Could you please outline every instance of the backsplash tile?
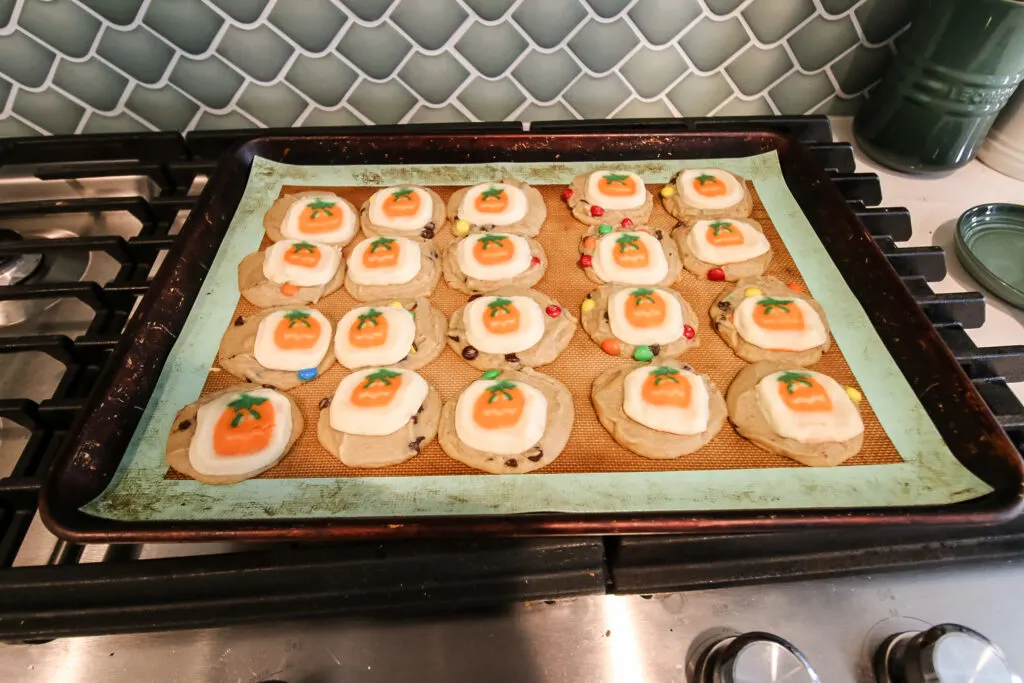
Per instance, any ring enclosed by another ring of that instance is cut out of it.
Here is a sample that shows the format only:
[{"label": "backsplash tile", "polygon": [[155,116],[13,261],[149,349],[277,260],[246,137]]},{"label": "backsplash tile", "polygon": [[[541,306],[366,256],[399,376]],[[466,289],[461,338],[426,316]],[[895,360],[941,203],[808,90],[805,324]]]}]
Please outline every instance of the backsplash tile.
[{"label": "backsplash tile", "polygon": [[178,130],[412,122],[765,114],[852,113],[892,60],[894,41],[905,28],[915,0],[0,0],[0,136],[141,130]]}]

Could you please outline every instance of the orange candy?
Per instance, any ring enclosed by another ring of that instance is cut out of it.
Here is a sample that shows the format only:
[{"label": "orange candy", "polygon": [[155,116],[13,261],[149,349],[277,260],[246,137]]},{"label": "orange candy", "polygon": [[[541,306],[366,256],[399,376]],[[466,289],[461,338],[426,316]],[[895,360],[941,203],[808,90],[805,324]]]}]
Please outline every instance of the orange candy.
[{"label": "orange candy", "polygon": [[780,397],[786,406],[796,412],[827,412],[832,410],[832,402],[825,388],[811,374],[800,372],[785,372],[778,376],[778,389]]},{"label": "orange candy", "polygon": [[371,308],[359,316],[349,329],[349,341],[352,346],[358,348],[371,348],[383,345],[387,340],[389,324],[383,313],[377,309]]},{"label": "orange candy", "polygon": [[799,293],[804,291],[803,286],[798,283],[788,283],[786,286],[793,291]]},{"label": "orange candy", "polygon": [[484,327],[493,334],[504,334],[514,332],[519,329],[521,317],[519,310],[511,300],[499,297],[488,303],[483,315]]},{"label": "orange candy", "polygon": [[597,244],[595,237],[589,236],[584,239],[583,244],[584,249],[590,251],[595,251]]},{"label": "orange candy", "polygon": [[384,214],[389,217],[394,218],[408,217],[415,216],[419,210],[421,202],[419,193],[415,192],[415,188],[406,188],[402,187],[394,191],[385,199],[381,205]]},{"label": "orange candy", "polygon": [[364,408],[374,408],[387,406],[394,398],[401,386],[403,377],[401,372],[395,372],[385,369],[380,369],[365,376],[365,381],[358,385],[352,392],[350,400],[353,405]]},{"label": "orange candy", "polygon": [[509,198],[503,188],[492,185],[477,196],[474,201],[474,205],[477,210],[482,213],[503,213],[509,208]]},{"label": "orange candy", "polygon": [[754,323],[763,329],[782,331],[798,331],[805,329],[805,323],[802,311],[792,299],[775,299],[768,296],[758,301],[752,316]]},{"label": "orange candy", "polygon": [[291,248],[284,253],[283,260],[287,263],[301,267],[312,268],[316,266],[320,261],[322,256],[320,249],[315,245],[308,242],[302,241],[293,244]]},{"label": "orange candy", "polygon": [[246,393],[242,393],[228,404],[227,408],[223,411],[214,427],[213,448],[216,454],[224,456],[241,456],[256,453],[267,447],[272,438],[275,421],[274,405],[266,398],[252,396]]},{"label": "orange candy", "polygon": [[608,173],[603,176],[598,183],[598,189],[603,195],[616,197],[621,196],[630,196],[634,194],[637,188],[635,180],[632,176],[625,174]]},{"label": "orange candy", "polygon": [[663,323],[667,314],[667,307],[664,298],[658,293],[653,290],[645,288],[641,288],[632,291],[627,299],[625,309],[625,316],[628,322],[635,327],[641,328],[654,327]]},{"label": "orange candy", "polygon": [[660,365],[648,374],[641,388],[641,397],[648,403],[652,405],[686,408],[690,405],[692,390],[689,379],[675,368]]},{"label": "orange candy", "polygon": [[337,229],[341,225],[343,218],[343,208],[336,203],[319,199],[315,200],[306,204],[299,216],[298,225],[299,232],[314,234],[329,232]]},{"label": "orange candy", "polygon": [[693,183],[694,190],[699,194],[706,197],[714,197],[726,195],[727,189],[726,184],[716,176],[709,174],[701,174],[694,178]]},{"label": "orange candy", "polygon": [[601,342],[601,350],[610,355],[619,355],[621,351],[621,346],[618,340],[614,338],[607,338]]},{"label": "orange candy", "polygon": [[705,237],[708,243],[715,246],[731,246],[742,245],[744,241],[742,232],[736,228],[733,224],[727,221],[716,221],[708,225]]},{"label": "orange candy", "polygon": [[520,420],[525,408],[525,396],[515,383],[505,380],[501,380],[487,387],[484,393],[479,396],[473,407],[473,419],[476,424],[486,429],[496,429],[514,427]]},{"label": "orange candy", "polygon": [[504,235],[484,235],[474,243],[472,254],[475,260],[482,265],[494,265],[510,261],[515,256],[515,246],[511,239]]},{"label": "orange candy", "polygon": [[321,323],[305,311],[288,311],[277,324],[274,334],[274,342],[278,348],[287,350],[302,349],[310,349],[315,345],[321,334]]},{"label": "orange candy", "polygon": [[615,246],[612,251],[614,261],[619,265],[625,268],[640,268],[645,267],[649,264],[650,256],[648,249],[637,234],[626,233],[616,239]]},{"label": "orange candy", "polygon": [[286,296],[294,296],[298,293],[300,288],[296,285],[292,283],[284,283],[280,288],[281,293]]},{"label": "orange candy", "polygon": [[362,263],[367,268],[387,268],[396,266],[399,260],[400,249],[400,245],[396,240],[384,237],[380,237],[372,241],[368,247],[364,251],[362,257]]}]

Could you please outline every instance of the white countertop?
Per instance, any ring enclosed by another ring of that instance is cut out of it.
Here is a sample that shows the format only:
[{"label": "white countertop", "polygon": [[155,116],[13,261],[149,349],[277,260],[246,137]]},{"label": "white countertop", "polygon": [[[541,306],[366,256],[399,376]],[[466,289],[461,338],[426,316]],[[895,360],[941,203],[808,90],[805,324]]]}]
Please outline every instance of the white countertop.
[{"label": "white countertop", "polygon": [[[943,281],[928,283],[936,293],[979,291],[986,295],[986,321],[982,327],[966,331],[978,347],[1004,346],[1024,344],[1024,313],[990,294],[961,266],[955,252],[954,242],[955,224],[960,215],[969,208],[984,203],[1024,203],[1024,182],[1001,174],[976,160],[953,172],[937,176],[913,176],[890,170],[871,161],[858,150],[856,154],[856,171],[877,173],[880,178],[884,206],[903,206],[910,210],[913,232],[911,239],[897,246],[939,246],[946,250],[947,276]],[[831,120],[835,139],[852,143],[851,117],[836,117]],[[1024,400],[1024,382],[1010,385],[1019,399]]]}]

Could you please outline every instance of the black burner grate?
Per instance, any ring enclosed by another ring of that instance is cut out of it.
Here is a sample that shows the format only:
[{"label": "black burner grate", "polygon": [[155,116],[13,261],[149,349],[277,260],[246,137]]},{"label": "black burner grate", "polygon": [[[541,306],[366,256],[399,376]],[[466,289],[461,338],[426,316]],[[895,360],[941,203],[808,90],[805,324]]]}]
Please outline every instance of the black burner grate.
[{"label": "black burner grate", "polygon": [[[139,297],[145,292],[156,264],[175,239],[174,222],[196,199],[186,193],[196,178],[211,173],[220,154],[236,142],[273,131],[194,132],[185,139],[175,133],[81,136],[0,140],[0,172],[21,164],[41,180],[142,176],[157,189],[154,197],[127,196],[17,202],[0,200],[0,230],[25,217],[76,214],[93,217],[125,211],[141,223],[137,236],[0,241],[0,258],[28,253],[54,254],[67,249],[102,253],[117,263],[117,274],[106,284],[91,282],[0,287],[0,301],[77,298],[96,314],[82,336],[0,336],[0,356],[38,350],[66,367],[52,398],[38,401],[0,398],[0,415],[24,427],[31,435],[13,471],[0,485],[0,638],[21,639],[219,625],[242,621],[395,607],[439,609],[607,592],[640,592],[821,575],[1015,554],[1024,549],[1024,525],[937,532],[896,529],[883,547],[874,535],[789,532],[717,536],[365,543],[244,545],[228,553],[139,560],[140,546],[112,547],[99,562],[82,562],[83,547],[59,542],[45,566],[11,566],[34,518],[41,481],[64,436],[83,408]],[[911,237],[910,215],[904,208],[877,208],[882,196],[876,175],[855,173],[851,146],[832,142],[830,125],[824,117],[537,123],[533,130],[606,132],[643,129],[772,129],[798,137],[810,146],[929,316],[1018,446],[1024,448],[1024,410],[1005,383],[1024,380],[1024,347],[977,348],[963,330],[984,322],[984,300],[980,294],[934,294],[927,283],[945,277],[945,255],[939,247],[901,248],[895,244]],[[401,127],[401,132],[431,132],[519,130],[518,123]],[[317,134],[387,133],[387,127],[316,130]]]}]

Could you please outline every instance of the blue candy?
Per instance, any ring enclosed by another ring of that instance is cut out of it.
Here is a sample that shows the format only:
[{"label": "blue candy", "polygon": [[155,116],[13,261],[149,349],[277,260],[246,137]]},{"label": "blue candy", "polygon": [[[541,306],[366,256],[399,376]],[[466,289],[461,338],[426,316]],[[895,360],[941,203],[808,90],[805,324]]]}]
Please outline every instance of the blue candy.
[{"label": "blue candy", "polygon": [[310,368],[299,370],[297,374],[299,379],[303,381],[311,380],[317,377],[318,373],[318,369],[314,367],[315,368]]}]

